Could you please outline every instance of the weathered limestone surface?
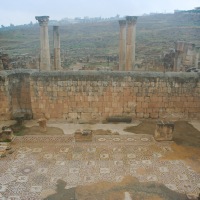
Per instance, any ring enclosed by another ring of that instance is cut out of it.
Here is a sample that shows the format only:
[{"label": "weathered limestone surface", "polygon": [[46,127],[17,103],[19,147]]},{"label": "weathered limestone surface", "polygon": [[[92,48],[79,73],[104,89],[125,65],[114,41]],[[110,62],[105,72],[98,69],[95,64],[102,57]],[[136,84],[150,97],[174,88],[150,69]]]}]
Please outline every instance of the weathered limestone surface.
[{"label": "weathered limestone surface", "polygon": [[[30,72],[23,71],[11,71],[0,73],[0,101],[1,105],[0,112],[0,118],[9,119],[13,111],[25,111],[29,114],[29,110],[35,119],[41,118],[41,112],[50,116],[50,118],[63,119],[74,122],[90,121],[99,121],[104,120],[108,117],[113,116],[130,116],[133,118],[150,118],[157,119],[169,114],[173,114],[173,116],[183,116],[181,118],[200,119],[200,73],[150,73],[128,72],[79,71],[63,72]],[[11,90],[16,91],[21,88],[19,95]]]},{"label": "weathered limestone surface", "polygon": [[126,71],[132,71],[134,69],[135,61],[135,43],[136,31],[136,27],[137,17],[133,16],[127,16],[126,19],[127,23],[127,27],[126,44]]},{"label": "weathered limestone surface", "polygon": [[8,76],[9,83],[8,86],[9,96],[10,108],[12,119],[16,119],[21,117],[20,116],[24,119],[28,119],[32,118],[32,110],[30,92],[30,74],[27,72],[23,73],[11,74]]},{"label": "weathered limestone surface", "polygon": [[119,45],[119,71],[123,71],[125,70],[126,58],[126,20],[119,20],[120,30]]},{"label": "weathered limestone surface", "polygon": [[41,47],[40,54],[40,70],[45,71],[50,71],[50,58],[49,43],[48,30],[48,26],[49,16],[35,16],[36,20],[38,20],[40,27],[40,43]]},{"label": "weathered limestone surface", "polygon": [[59,26],[53,26],[53,32],[54,48],[54,70],[61,70],[61,64],[60,49],[60,39],[59,30]]},{"label": "weathered limestone surface", "polygon": [[12,141],[13,137],[14,137],[13,132],[11,129],[6,127],[6,128],[1,131],[3,132],[0,132],[0,142],[8,141]]},{"label": "weathered limestone surface", "polygon": [[195,44],[183,42],[184,41],[178,41],[177,43],[176,41],[175,54],[174,67],[174,71],[185,71],[185,68],[193,67],[197,67],[198,69],[199,56],[198,49],[200,48],[196,47],[195,48]]},{"label": "weathered limestone surface", "polygon": [[0,71],[3,70],[4,70],[3,63],[1,59],[0,60]]},{"label": "weathered limestone surface", "polygon": [[174,123],[170,122],[160,122],[158,123],[157,123],[155,132],[154,136],[155,140],[160,141],[164,141],[171,140],[173,139]]},{"label": "weathered limestone surface", "polygon": [[0,72],[0,120],[4,120],[16,118],[14,117],[19,114],[23,114],[24,115],[24,119],[28,119],[32,118],[32,111],[30,93],[30,73],[34,71],[35,70],[6,70],[8,71],[4,71]]},{"label": "weathered limestone surface", "polygon": [[37,122],[39,125],[41,133],[42,132],[46,132],[47,130],[47,124],[46,126],[47,120],[43,118],[40,118]]},{"label": "weathered limestone surface", "polygon": [[199,68],[199,60],[200,54],[199,56],[200,52],[200,47],[196,47],[195,50],[196,50],[195,61],[195,67],[198,68]]},{"label": "weathered limestone surface", "polygon": [[10,101],[9,89],[8,88],[9,82],[7,76],[4,75],[6,75],[3,71],[1,72],[0,73],[0,106],[1,104],[0,109],[0,119],[2,120],[6,120],[11,118],[11,114],[10,109],[11,106]]}]

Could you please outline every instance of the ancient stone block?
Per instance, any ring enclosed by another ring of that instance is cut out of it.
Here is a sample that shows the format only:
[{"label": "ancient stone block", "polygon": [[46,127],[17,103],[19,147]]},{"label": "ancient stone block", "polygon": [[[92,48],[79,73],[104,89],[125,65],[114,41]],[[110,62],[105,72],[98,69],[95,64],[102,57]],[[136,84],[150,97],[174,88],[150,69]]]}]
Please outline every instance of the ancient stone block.
[{"label": "ancient stone block", "polygon": [[170,122],[158,122],[156,126],[156,129],[154,135],[155,140],[160,141],[172,140],[173,139],[174,123]]},{"label": "ancient stone block", "polygon": [[149,118],[149,113],[144,113],[144,116],[143,116],[145,119]]},{"label": "ancient stone block", "polygon": [[2,131],[0,134],[0,142],[11,141],[12,141],[13,137],[14,137],[12,129],[11,129],[8,127],[4,127],[3,126]]},{"label": "ancient stone block", "polygon": [[75,132],[75,141],[78,142],[91,142],[92,140],[92,130],[81,130],[83,131],[79,130]]},{"label": "ancient stone block", "polygon": [[158,113],[153,112],[151,113],[150,114],[150,118],[155,119],[159,118],[158,117]]},{"label": "ancient stone block", "polygon": [[78,119],[79,117],[78,118],[78,113],[69,113],[68,115],[69,119]]},{"label": "ancient stone block", "polygon": [[136,113],[137,118],[143,118],[144,117],[144,113],[142,112],[138,113]]},{"label": "ancient stone block", "polygon": [[130,116],[109,116],[111,117],[107,117],[106,121],[109,122],[122,122],[131,123],[132,121],[132,117]]},{"label": "ancient stone block", "polygon": [[42,132],[46,132],[47,131],[47,127],[46,124],[47,120],[43,118],[40,118],[37,122],[39,125],[41,133]]},{"label": "ancient stone block", "polygon": [[81,113],[81,121],[84,122],[88,122],[92,121],[92,114],[90,113]]}]

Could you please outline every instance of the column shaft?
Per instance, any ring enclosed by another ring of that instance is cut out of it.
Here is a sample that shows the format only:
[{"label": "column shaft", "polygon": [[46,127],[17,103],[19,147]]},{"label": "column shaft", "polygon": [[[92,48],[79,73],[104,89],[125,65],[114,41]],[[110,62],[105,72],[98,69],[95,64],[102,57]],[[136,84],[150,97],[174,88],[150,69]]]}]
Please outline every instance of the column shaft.
[{"label": "column shaft", "polygon": [[199,53],[200,55],[199,51],[200,47],[196,47],[195,61],[195,67],[198,68],[199,68],[198,64],[199,66]]},{"label": "column shaft", "polygon": [[53,28],[53,32],[54,48],[54,70],[60,70],[61,68],[61,64],[60,49],[60,41],[59,28],[58,26],[54,26]]},{"label": "column shaft", "polygon": [[47,70],[47,71],[51,70],[50,63],[50,57],[49,44],[48,29],[48,25],[49,17],[47,16],[40,16],[35,19],[38,20],[40,25],[40,47],[41,45],[40,54],[40,70]]},{"label": "column shaft", "polygon": [[174,71],[175,71],[179,72],[181,68],[182,64],[182,59],[184,51],[185,43],[186,42],[181,41],[177,41],[175,44],[175,57],[174,62],[175,60],[174,65]]},{"label": "column shaft", "polygon": [[174,67],[173,71],[175,72],[179,72],[181,68],[182,64],[182,57],[183,53],[179,51],[177,51],[175,55],[174,63]]},{"label": "column shaft", "polygon": [[123,71],[125,70],[126,58],[126,21],[124,20],[119,20],[120,29],[119,44],[119,71]]},{"label": "column shaft", "polygon": [[135,45],[136,31],[136,27],[137,17],[129,16],[126,17],[127,22],[127,26],[126,43],[126,71],[132,71],[134,69],[135,61]]},{"label": "column shaft", "polygon": [[0,71],[3,70],[4,70],[3,63],[1,59],[0,60]]}]

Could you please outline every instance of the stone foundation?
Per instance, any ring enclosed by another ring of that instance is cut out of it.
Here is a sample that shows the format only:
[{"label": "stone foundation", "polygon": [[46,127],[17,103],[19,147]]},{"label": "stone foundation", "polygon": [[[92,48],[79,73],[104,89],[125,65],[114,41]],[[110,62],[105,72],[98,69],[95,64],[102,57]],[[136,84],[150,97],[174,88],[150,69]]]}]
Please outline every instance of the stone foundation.
[{"label": "stone foundation", "polygon": [[200,83],[199,78],[200,74],[196,73],[149,73],[127,72],[105,72],[95,71],[61,72],[42,72],[24,71],[9,71],[0,73],[0,96],[1,102],[0,115],[0,119],[10,119],[15,111],[32,115],[35,120],[41,118],[42,113],[49,115],[51,119],[65,119],[69,122],[100,122],[111,116],[126,116],[134,118],[142,118],[163,119],[166,115],[181,116],[181,119],[200,119]]}]

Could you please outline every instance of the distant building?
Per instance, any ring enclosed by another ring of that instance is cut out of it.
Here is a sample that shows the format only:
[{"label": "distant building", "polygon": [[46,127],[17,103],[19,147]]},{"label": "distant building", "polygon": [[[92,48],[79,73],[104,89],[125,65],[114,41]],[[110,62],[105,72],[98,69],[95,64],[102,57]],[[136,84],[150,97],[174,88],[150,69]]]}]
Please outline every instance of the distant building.
[{"label": "distant building", "polygon": [[174,13],[177,14],[189,14],[187,13],[191,14],[189,13],[194,14],[200,14],[200,7],[197,7],[192,10],[174,10]]}]

